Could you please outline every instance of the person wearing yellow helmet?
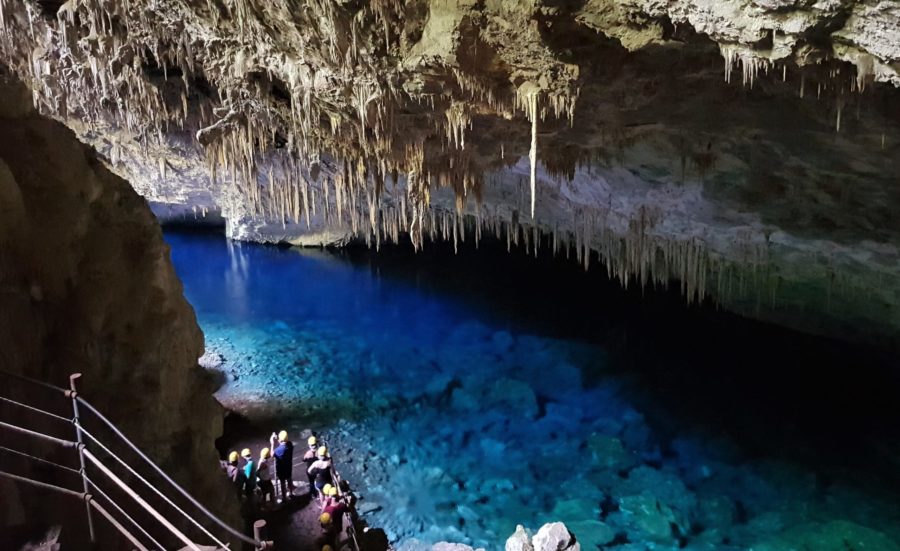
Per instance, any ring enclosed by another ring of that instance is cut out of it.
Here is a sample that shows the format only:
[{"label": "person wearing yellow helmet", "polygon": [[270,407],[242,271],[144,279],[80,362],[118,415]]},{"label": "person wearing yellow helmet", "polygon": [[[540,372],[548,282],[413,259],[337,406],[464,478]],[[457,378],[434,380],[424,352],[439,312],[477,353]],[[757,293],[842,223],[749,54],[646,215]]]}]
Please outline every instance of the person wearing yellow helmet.
[{"label": "person wearing yellow helmet", "polygon": [[328,511],[330,507],[336,505],[340,500],[339,492],[337,487],[330,484],[326,484],[323,488],[322,493],[324,494],[324,498],[322,502],[322,511]]},{"label": "person wearing yellow helmet", "polygon": [[278,480],[282,498],[282,501],[293,497],[293,481],[292,476],[294,444],[289,440],[287,431],[283,430],[277,435],[278,442],[278,446],[274,448],[275,472]]},{"label": "person wearing yellow helmet", "polygon": [[245,462],[243,467],[244,479],[244,493],[246,498],[252,502],[254,492],[256,485],[257,474],[255,462],[253,460],[251,451],[248,447],[242,450],[241,455]]},{"label": "person wearing yellow helmet", "polygon": [[322,491],[326,484],[332,484],[331,472],[332,464],[326,446],[320,446],[317,451],[317,459],[307,468],[307,473],[312,479],[311,494],[314,487],[320,499],[320,505],[324,505],[324,495]]},{"label": "person wearing yellow helmet", "polygon": [[231,451],[228,456],[228,459],[226,465],[226,474],[229,479],[234,485],[239,501],[244,489],[244,471],[238,467],[239,455],[237,451]]},{"label": "person wearing yellow helmet", "polygon": [[318,446],[318,441],[316,435],[311,435],[307,440],[308,448],[303,457],[303,460],[306,466],[307,474],[309,485],[310,497],[316,497],[317,494],[314,482],[315,477],[308,472],[311,466],[316,460],[316,453]]},{"label": "person wearing yellow helmet", "polygon": [[275,507],[275,501],[274,488],[272,480],[272,460],[269,448],[262,448],[260,455],[259,463],[257,467],[257,475],[259,483],[259,487],[261,492],[261,506],[266,507],[268,502],[268,507]]}]

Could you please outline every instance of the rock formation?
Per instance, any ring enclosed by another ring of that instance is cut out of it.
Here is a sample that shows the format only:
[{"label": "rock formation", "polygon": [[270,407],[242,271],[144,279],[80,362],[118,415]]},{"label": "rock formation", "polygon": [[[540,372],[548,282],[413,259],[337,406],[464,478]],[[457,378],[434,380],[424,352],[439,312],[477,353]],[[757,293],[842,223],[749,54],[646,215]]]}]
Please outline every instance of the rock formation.
[{"label": "rock formation", "polygon": [[408,233],[417,248],[428,239],[477,239],[486,231],[537,253],[542,249],[575,257],[586,265],[598,254],[610,274],[628,284],[666,284],[676,279],[689,299],[710,297],[728,309],[811,331],[891,343],[900,332],[897,197],[900,92],[900,7],[888,0],[808,2],[789,0],[560,1],[380,0],[168,0],[112,2],[104,0],[0,0],[0,59],[31,85],[37,107],[67,123],[166,217],[223,217],[232,238],[307,244],[344,243],[353,235],[376,245]]},{"label": "rock formation", "polygon": [[[219,474],[213,440],[221,434],[222,411],[211,396],[212,389],[196,362],[203,350],[203,338],[171,263],[159,227],[144,200],[122,179],[110,173],[67,128],[34,112],[26,88],[3,81],[0,85],[0,294],[0,368],[66,387],[69,373],[82,372],[80,392],[96,407],[109,417],[151,457],[205,502],[228,517],[227,485]],[[40,493],[25,485],[19,493],[2,486],[3,505],[16,515],[0,518],[0,533],[23,521],[83,524],[83,511],[73,498]],[[45,397],[16,388],[12,396],[38,403]],[[3,442],[18,449],[29,450],[34,442],[18,437]],[[54,424],[52,433],[71,439],[75,434]],[[41,471],[36,478],[61,484],[62,480],[47,480],[57,473]],[[74,546],[69,524],[64,524],[63,540]],[[52,449],[42,456],[71,464]],[[32,428],[41,419],[31,415],[21,423]],[[57,412],[63,397],[45,406]],[[4,465],[10,466],[10,456],[3,455]]]}]

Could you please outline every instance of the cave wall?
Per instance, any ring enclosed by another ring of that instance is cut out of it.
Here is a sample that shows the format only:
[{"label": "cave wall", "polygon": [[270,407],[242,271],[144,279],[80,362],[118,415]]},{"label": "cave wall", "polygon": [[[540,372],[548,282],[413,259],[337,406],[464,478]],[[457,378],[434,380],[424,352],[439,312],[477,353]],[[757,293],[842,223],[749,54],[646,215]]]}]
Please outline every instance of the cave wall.
[{"label": "cave wall", "polygon": [[[206,504],[232,519],[226,485],[219,475],[214,439],[221,434],[223,411],[211,396],[214,387],[196,363],[205,345],[192,308],[184,297],[159,226],[146,203],[128,183],[108,171],[90,148],[80,143],[66,126],[35,113],[27,88],[4,77],[0,85],[0,327],[0,368],[66,387],[69,373],[82,372],[80,392],[140,447]],[[5,485],[2,498],[8,515],[0,525],[22,522],[21,507],[25,507],[29,518],[57,522],[83,513],[73,499],[36,495],[31,487],[21,487],[19,493]],[[10,439],[28,449],[25,439]],[[42,396],[20,396],[41,401]],[[16,492],[25,502],[16,504]]]}]

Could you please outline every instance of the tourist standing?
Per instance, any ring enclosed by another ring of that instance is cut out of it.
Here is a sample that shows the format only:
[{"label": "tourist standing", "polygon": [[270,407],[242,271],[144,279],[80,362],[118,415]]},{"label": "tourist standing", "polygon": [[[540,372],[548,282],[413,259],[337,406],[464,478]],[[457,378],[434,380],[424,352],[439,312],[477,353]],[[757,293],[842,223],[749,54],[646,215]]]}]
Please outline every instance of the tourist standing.
[{"label": "tourist standing", "polygon": [[261,493],[261,507],[266,507],[267,501],[270,507],[275,507],[275,494],[272,479],[272,461],[269,448],[263,448],[260,455],[260,459],[257,468],[257,476],[259,481],[259,485]]},{"label": "tourist standing", "polygon": [[315,488],[314,481],[315,477],[309,472],[309,469],[316,460],[317,444],[317,439],[315,435],[313,435],[308,438],[308,448],[303,457],[304,462],[307,470],[310,497],[316,497],[317,493]]},{"label": "tourist standing", "polygon": [[226,474],[229,479],[233,483],[238,500],[240,501],[244,490],[245,480],[244,471],[238,466],[239,456],[237,451],[231,451],[228,456],[228,460],[226,466]]},{"label": "tourist standing", "polygon": [[[331,470],[332,464],[326,447],[321,445],[316,452],[317,459],[312,463],[307,471],[308,475],[313,479],[313,484],[320,498],[324,498],[322,490],[326,484],[332,484]],[[324,500],[320,499],[320,503]]]},{"label": "tourist standing", "polygon": [[279,444],[274,451],[276,476],[278,480],[283,502],[293,497],[293,482],[292,478],[293,458],[293,443],[289,440],[287,431],[283,430],[278,435]]},{"label": "tourist standing", "polygon": [[244,478],[245,476],[244,490],[245,496],[249,502],[253,502],[253,495],[256,485],[256,480],[257,476],[255,463],[252,458],[252,451],[248,448],[242,449],[241,456],[245,462],[243,468]]}]

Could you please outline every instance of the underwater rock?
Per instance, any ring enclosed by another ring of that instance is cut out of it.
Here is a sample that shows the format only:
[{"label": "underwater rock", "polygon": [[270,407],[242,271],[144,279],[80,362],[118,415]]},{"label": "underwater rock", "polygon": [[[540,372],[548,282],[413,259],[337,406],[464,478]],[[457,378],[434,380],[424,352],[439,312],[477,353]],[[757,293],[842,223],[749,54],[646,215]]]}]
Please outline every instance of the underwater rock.
[{"label": "underwater rock", "polygon": [[587,440],[587,444],[592,453],[593,463],[595,466],[606,469],[622,470],[628,469],[637,463],[637,457],[632,453],[626,450],[619,439],[602,434],[594,433]]},{"label": "underwater rock", "polygon": [[584,549],[591,550],[610,543],[615,539],[615,531],[609,526],[603,522],[596,520],[581,520],[570,522],[567,525],[578,541]]},{"label": "underwater rock", "polygon": [[502,354],[507,352],[512,348],[515,343],[513,336],[507,331],[495,331],[491,337],[491,341],[496,351]]},{"label": "underwater rock", "polygon": [[682,514],[687,514],[697,506],[697,498],[684,484],[676,474],[660,469],[656,469],[643,465],[630,470],[627,478],[619,489],[622,495],[636,495],[648,490],[652,491],[653,497]]},{"label": "underwater rock", "polygon": [[543,525],[531,541],[535,551],[562,551],[567,550],[576,551],[580,551],[581,547],[579,543],[563,522],[556,522]]},{"label": "underwater rock", "polygon": [[623,527],[627,528],[631,540],[648,539],[660,543],[670,543],[673,539],[673,526],[678,527],[684,524],[670,507],[660,501],[654,496],[647,494],[628,496],[619,499],[619,512],[613,514],[608,518],[620,521]]},{"label": "underwater rock", "polygon": [[474,549],[470,546],[458,543],[438,542],[431,547],[431,551],[486,551],[482,548]]},{"label": "underwater rock", "polygon": [[225,357],[217,352],[208,350],[198,359],[198,364],[205,369],[212,370],[221,370],[225,362]]},{"label": "underwater rock", "polygon": [[564,499],[557,501],[551,513],[551,518],[561,518],[565,519],[582,518],[587,516],[596,517],[599,512],[599,506],[598,502],[582,498]]},{"label": "underwater rock", "polygon": [[792,528],[773,538],[765,540],[752,546],[754,551],[868,551],[872,550],[885,551],[900,551],[900,545],[885,534],[867,527],[846,520],[838,520],[825,523],[810,523]]},{"label": "underwater rock", "polygon": [[736,511],[736,505],[732,500],[725,496],[712,496],[697,500],[696,516],[696,521],[702,526],[728,527],[734,522]]},{"label": "underwater rock", "polygon": [[523,417],[534,418],[538,412],[538,408],[537,399],[533,390],[528,384],[517,380],[504,378],[496,382],[491,388],[488,394],[488,398],[493,405],[500,405],[505,407]]},{"label": "underwater rock", "polygon": [[534,548],[531,542],[531,537],[522,525],[517,525],[515,533],[508,538],[505,545],[505,551],[534,551]]}]

